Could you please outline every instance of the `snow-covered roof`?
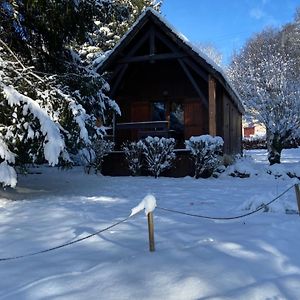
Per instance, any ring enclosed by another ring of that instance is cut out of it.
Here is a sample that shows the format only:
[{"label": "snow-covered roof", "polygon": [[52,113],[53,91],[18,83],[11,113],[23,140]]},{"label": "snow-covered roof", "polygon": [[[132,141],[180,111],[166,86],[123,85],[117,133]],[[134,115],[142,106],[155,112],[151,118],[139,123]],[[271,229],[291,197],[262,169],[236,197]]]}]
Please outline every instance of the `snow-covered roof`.
[{"label": "snow-covered roof", "polygon": [[137,19],[128,31],[123,36],[114,47],[112,50],[107,52],[94,62],[97,66],[96,67],[97,70],[102,69],[110,60],[110,59],[116,51],[123,43],[127,38],[136,28],[142,21],[146,16],[150,15],[154,16],[174,34],[177,39],[178,39],[201,59],[211,68],[220,75],[224,82],[224,86],[229,93],[232,97],[241,113],[244,113],[245,111],[241,100],[237,92],[231,83],[229,79],[222,68],[218,65],[209,57],[187,39],[183,34],[179,32],[160,14],[152,8],[147,8]]}]

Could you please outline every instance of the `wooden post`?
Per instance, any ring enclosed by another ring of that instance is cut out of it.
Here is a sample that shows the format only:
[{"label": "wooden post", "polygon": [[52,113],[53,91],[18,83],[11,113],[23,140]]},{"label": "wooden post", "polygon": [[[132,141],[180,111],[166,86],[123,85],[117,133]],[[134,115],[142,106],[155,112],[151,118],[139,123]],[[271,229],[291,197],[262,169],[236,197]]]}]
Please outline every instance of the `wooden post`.
[{"label": "wooden post", "polygon": [[148,213],[148,224],[149,240],[149,248],[150,252],[154,252],[155,250],[154,233],[154,227],[153,216],[153,212],[149,212],[151,213]]},{"label": "wooden post", "polygon": [[298,207],[299,217],[300,215],[300,189],[299,184],[295,184],[295,190],[296,196]]},{"label": "wooden post", "polygon": [[209,89],[208,87],[209,93],[209,134],[212,136],[216,136],[216,82],[214,78],[210,75],[209,76]]},{"label": "wooden post", "polygon": [[117,113],[113,112],[113,141],[115,144],[116,140],[116,114]]}]

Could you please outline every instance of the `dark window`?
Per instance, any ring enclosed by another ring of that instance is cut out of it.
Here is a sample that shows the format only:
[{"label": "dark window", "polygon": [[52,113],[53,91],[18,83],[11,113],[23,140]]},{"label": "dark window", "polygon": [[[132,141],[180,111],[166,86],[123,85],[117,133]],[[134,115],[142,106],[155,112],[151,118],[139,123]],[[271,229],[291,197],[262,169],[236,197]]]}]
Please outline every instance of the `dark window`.
[{"label": "dark window", "polygon": [[166,106],[164,102],[155,102],[153,103],[152,116],[152,120],[155,121],[166,121]]},{"label": "dark window", "polygon": [[179,134],[183,134],[184,130],[184,108],[182,103],[174,102],[172,102],[170,106],[170,129],[175,131],[175,132]]}]

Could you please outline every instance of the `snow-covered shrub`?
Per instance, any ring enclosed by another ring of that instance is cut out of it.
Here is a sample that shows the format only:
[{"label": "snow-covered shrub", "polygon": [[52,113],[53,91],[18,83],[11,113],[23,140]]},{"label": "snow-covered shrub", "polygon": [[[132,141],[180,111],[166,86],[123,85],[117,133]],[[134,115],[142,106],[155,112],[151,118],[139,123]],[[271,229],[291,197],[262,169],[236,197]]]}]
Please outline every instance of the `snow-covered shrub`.
[{"label": "snow-covered shrub", "polygon": [[124,151],[125,157],[130,171],[133,176],[139,175],[140,171],[142,167],[142,160],[144,145],[142,141],[137,141],[139,142],[129,142],[124,144],[122,148]]},{"label": "snow-covered shrub", "polygon": [[256,136],[254,137],[248,138],[244,138],[242,142],[243,146],[243,149],[249,150],[250,149],[265,149],[267,148],[266,141],[266,137],[264,136]]},{"label": "snow-covered shrub", "polygon": [[287,171],[284,165],[280,164],[275,164],[270,166],[269,166],[265,169],[266,173],[273,176],[277,179],[279,178],[283,179],[287,179],[288,178]]},{"label": "snow-covered shrub", "polygon": [[156,178],[165,170],[171,168],[175,157],[174,149],[175,145],[175,139],[171,138],[166,138],[152,137],[148,136],[144,141],[143,153],[145,157],[146,166],[148,171]]},{"label": "snow-covered shrub", "polygon": [[190,150],[194,161],[195,171],[195,178],[206,177],[210,177],[218,166],[220,165],[223,145],[223,139],[220,137],[213,137],[209,135],[203,135],[199,136],[192,136],[189,140],[185,141],[186,149]]},{"label": "snow-covered shrub", "polygon": [[82,162],[84,166],[85,172],[89,174],[92,168],[94,169],[96,174],[102,171],[102,166],[104,158],[107,155],[113,150],[114,144],[113,142],[102,139],[96,139],[92,141],[91,145],[82,150],[81,149],[81,154]]},{"label": "snow-covered shrub", "polygon": [[236,160],[236,162],[227,168],[227,174],[228,174],[233,177],[246,178],[250,177],[251,176],[257,175],[259,173],[254,169],[253,164],[253,163],[250,158],[246,157],[248,158],[241,158]]},{"label": "snow-covered shrub", "polygon": [[272,200],[276,197],[276,193],[264,193],[266,194],[260,193],[262,194],[257,194],[244,201],[238,208],[239,210],[252,211],[253,211],[257,209],[262,208],[261,212],[278,213],[285,213],[289,214],[294,213],[298,213],[297,202],[293,199],[287,194],[282,197],[276,201],[269,205],[265,204]]},{"label": "snow-covered shrub", "polygon": [[300,166],[298,165],[293,166],[289,167],[287,171],[287,175],[291,178],[298,178],[300,181]]}]

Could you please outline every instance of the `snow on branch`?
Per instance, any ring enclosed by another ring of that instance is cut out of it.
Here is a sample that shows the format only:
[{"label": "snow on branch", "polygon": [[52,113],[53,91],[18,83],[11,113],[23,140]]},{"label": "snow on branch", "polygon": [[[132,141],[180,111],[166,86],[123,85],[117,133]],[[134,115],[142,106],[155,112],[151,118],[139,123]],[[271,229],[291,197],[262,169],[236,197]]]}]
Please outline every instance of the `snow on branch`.
[{"label": "snow on branch", "polygon": [[58,164],[58,160],[60,155],[65,149],[65,143],[63,138],[60,133],[59,127],[49,116],[44,109],[42,109],[38,103],[29,97],[21,94],[11,86],[7,86],[1,83],[3,89],[3,93],[8,102],[9,106],[23,106],[23,114],[27,115],[29,111],[35,118],[37,118],[40,124],[42,133],[45,137],[44,144],[44,155],[49,164],[53,166]]},{"label": "snow on branch", "polygon": [[10,151],[7,145],[1,137],[0,138],[0,158],[1,158],[5,161],[9,162],[10,163],[15,163],[15,154]]},{"label": "snow on branch", "polygon": [[13,188],[16,186],[17,182],[17,175],[15,170],[12,166],[8,165],[6,161],[2,161],[4,162],[0,163],[0,181],[3,185],[4,186],[10,186]]},{"label": "snow on branch", "polygon": [[56,92],[67,101],[69,108],[71,111],[75,121],[79,128],[80,132],[80,137],[87,145],[91,144],[91,141],[89,137],[88,131],[86,127],[86,121],[88,117],[85,110],[82,106],[81,104],[77,104],[75,100],[72,99],[72,97],[64,93],[60,90],[56,88]]}]

